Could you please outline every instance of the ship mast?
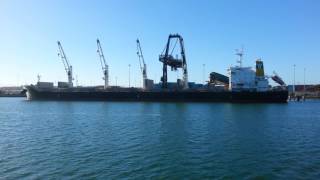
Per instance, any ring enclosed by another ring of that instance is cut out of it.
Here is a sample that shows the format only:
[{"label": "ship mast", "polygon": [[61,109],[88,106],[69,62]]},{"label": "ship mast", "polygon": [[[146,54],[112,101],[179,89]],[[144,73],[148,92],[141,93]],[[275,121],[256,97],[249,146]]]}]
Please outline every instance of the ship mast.
[{"label": "ship mast", "polygon": [[236,49],[236,55],[240,57],[239,58],[237,61],[238,64],[239,62],[239,66],[242,67],[242,63],[244,52],[243,47],[240,49],[242,50]]},{"label": "ship mast", "polygon": [[139,59],[140,68],[142,73],[143,81],[143,89],[146,89],[147,87],[147,70],[146,63],[145,63],[143,55],[142,50],[139,39],[136,40],[137,46],[137,55]]},{"label": "ship mast", "polygon": [[72,67],[69,63],[68,61],[65,53],[60,42],[61,41],[56,42],[58,43],[59,52],[58,55],[61,59],[64,65],[64,67],[68,77],[68,85],[69,87],[73,87],[73,74]]},{"label": "ship mast", "polygon": [[104,83],[104,87],[105,89],[108,88],[109,84],[109,71],[108,66],[105,59],[101,45],[99,39],[97,39],[97,48],[98,46],[97,52],[99,56],[100,61],[102,69],[104,75],[103,80],[105,81]]}]

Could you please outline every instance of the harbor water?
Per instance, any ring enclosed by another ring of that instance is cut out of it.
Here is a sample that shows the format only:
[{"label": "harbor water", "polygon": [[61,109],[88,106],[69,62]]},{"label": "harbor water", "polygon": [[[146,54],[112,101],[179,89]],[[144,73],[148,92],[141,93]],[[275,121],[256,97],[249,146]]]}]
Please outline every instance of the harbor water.
[{"label": "harbor water", "polygon": [[290,102],[286,104],[241,104],[219,103],[162,103],[86,102],[27,101],[23,98],[0,98],[0,179],[81,179],[179,179],[245,179],[249,178],[268,179],[320,179],[320,101]]}]

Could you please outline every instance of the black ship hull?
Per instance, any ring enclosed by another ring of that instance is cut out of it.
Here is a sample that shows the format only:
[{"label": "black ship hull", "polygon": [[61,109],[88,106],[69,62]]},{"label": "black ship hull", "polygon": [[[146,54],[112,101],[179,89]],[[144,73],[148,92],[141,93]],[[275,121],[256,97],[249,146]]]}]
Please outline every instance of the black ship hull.
[{"label": "black ship hull", "polygon": [[288,98],[288,91],[278,91],[256,92],[235,92],[225,91],[221,92],[209,91],[153,91],[131,90],[124,91],[116,90],[88,89],[84,89],[80,90],[76,88],[68,89],[60,90],[62,89],[41,89],[34,86],[27,86],[27,98],[30,100],[52,100],[75,101],[130,101],[153,102],[220,102],[243,103],[286,103]]}]

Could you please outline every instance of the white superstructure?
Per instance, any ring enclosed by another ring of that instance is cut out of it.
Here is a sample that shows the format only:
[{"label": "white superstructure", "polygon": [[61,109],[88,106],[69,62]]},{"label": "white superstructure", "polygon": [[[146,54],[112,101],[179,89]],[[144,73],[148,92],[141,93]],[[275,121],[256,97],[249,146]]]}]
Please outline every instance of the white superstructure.
[{"label": "white superstructure", "polygon": [[269,90],[269,85],[268,78],[266,75],[265,77],[263,63],[259,58],[256,62],[256,70],[255,70],[250,67],[242,67],[242,61],[243,53],[242,51],[237,53],[236,55],[240,56],[238,61],[239,65],[240,66],[236,66],[230,67],[229,72],[229,90],[232,91],[265,91]]},{"label": "white superstructure", "polygon": [[235,66],[237,67],[230,67],[229,72],[230,77],[229,80],[229,89],[233,91],[243,90],[247,90],[254,89],[255,85],[255,72],[250,68],[252,67],[241,67]]}]

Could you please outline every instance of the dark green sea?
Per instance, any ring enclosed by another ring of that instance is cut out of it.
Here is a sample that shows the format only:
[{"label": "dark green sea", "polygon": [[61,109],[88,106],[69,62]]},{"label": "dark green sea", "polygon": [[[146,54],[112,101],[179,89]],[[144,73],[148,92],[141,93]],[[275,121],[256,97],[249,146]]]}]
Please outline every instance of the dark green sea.
[{"label": "dark green sea", "polygon": [[240,104],[218,103],[135,103],[113,102],[81,102],[27,101],[22,98],[0,98],[0,179],[320,179],[320,101],[292,102],[285,104]]}]

